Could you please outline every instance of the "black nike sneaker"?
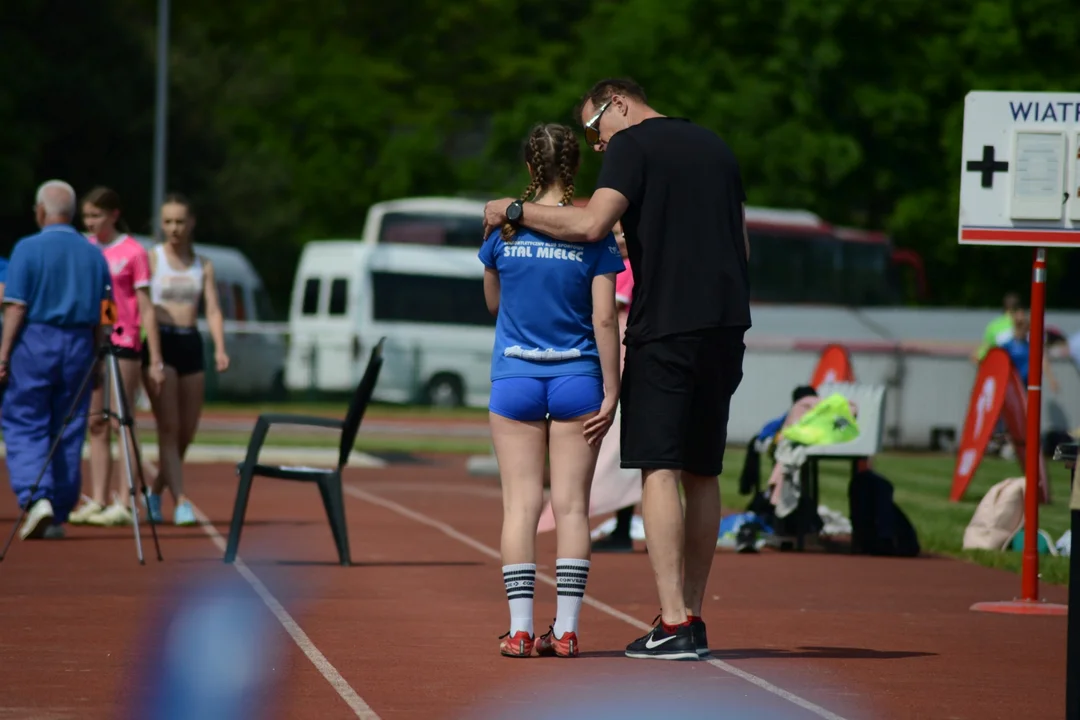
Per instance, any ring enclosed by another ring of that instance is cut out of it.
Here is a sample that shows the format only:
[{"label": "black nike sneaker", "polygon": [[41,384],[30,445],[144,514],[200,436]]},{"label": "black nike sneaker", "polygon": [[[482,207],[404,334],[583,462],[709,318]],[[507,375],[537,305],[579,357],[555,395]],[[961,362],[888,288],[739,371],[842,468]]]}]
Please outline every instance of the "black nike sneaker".
[{"label": "black nike sneaker", "polygon": [[693,618],[690,622],[691,631],[696,651],[699,656],[704,657],[710,655],[710,651],[707,638],[706,630],[706,626],[702,619],[698,618]]},{"label": "black nike sneaker", "polygon": [[661,621],[649,633],[629,644],[626,649],[625,654],[629,658],[671,660],[696,660],[700,658],[695,642],[694,632],[689,624],[675,628],[674,632],[670,633],[666,632]]}]

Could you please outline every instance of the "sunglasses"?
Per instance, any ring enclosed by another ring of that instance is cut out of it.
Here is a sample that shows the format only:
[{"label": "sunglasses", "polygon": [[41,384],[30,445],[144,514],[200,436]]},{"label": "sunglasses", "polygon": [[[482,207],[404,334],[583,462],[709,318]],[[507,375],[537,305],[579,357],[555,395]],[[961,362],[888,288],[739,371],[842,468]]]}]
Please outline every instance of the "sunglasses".
[{"label": "sunglasses", "polygon": [[612,97],[602,105],[597,113],[585,124],[584,128],[586,141],[590,145],[596,145],[600,140],[599,122],[603,114],[610,105],[613,99]]}]

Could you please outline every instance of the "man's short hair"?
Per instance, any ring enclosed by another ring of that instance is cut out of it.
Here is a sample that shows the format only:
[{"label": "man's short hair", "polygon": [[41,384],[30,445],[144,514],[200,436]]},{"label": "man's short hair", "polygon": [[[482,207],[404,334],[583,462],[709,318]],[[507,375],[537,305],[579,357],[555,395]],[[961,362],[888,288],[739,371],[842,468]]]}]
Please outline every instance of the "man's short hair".
[{"label": "man's short hair", "polygon": [[36,203],[43,206],[47,217],[61,217],[73,219],[76,213],[76,193],[71,185],[61,180],[48,180],[39,187],[36,194]]},{"label": "man's short hair", "polygon": [[1019,294],[1015,292],[1007,292],[1003,300],[1003,305],[1007,313],[1008,312],[1012,312],[1021,308],[1021,300]]},{"label": "man's short hair", "polygon": [[581,123],[581,114],[586,104],[591,101],[594,108],[600,106],[615,94],[627,95],[643,103],[648,102],[645,93],[641,86],[629,78],[611,78],[601,80],[594,85],[579,101],[574,110],[574,123]]}]

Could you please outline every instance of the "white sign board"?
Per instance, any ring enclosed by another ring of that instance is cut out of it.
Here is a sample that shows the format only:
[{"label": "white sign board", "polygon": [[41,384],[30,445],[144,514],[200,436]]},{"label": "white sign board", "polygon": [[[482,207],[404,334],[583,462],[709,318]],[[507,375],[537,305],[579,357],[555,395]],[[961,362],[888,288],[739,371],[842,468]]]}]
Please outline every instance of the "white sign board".
[{"label": "white sign board", "polygon": [[991,245],[1022,245],[1044,247],[1080,246],[1080,93],[1041,93],[972,91],[966,96],[963,128],[959,223],[959,243],[964,244]]}]

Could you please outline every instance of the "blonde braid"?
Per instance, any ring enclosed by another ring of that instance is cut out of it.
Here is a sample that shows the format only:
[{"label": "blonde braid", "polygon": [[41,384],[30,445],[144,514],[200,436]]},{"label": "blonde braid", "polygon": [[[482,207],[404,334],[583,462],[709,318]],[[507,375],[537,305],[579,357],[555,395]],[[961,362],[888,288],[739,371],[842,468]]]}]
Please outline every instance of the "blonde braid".
[{"label": "blonde braid", "polygon": [[562,131],[557,140],[558,178],[564,189],[563,195],[561,200],[563,205],[571,205],[575,194],[574,178],[579,154],[579,149],[575,136]]},{"label": "blonde braid", "polygon": [[[533,169],[533,175],[529,183],[520,197],[520,202],[526,202],[534,197],[541,187],[541,181],[540,177],[543,158],[536,132],[534,131],[530,136],[527,143],[526,160]],[[509,222],[505,222],[501,229],[501,237],[504,242],[511,242],[515,232],[515,227]]]}]

